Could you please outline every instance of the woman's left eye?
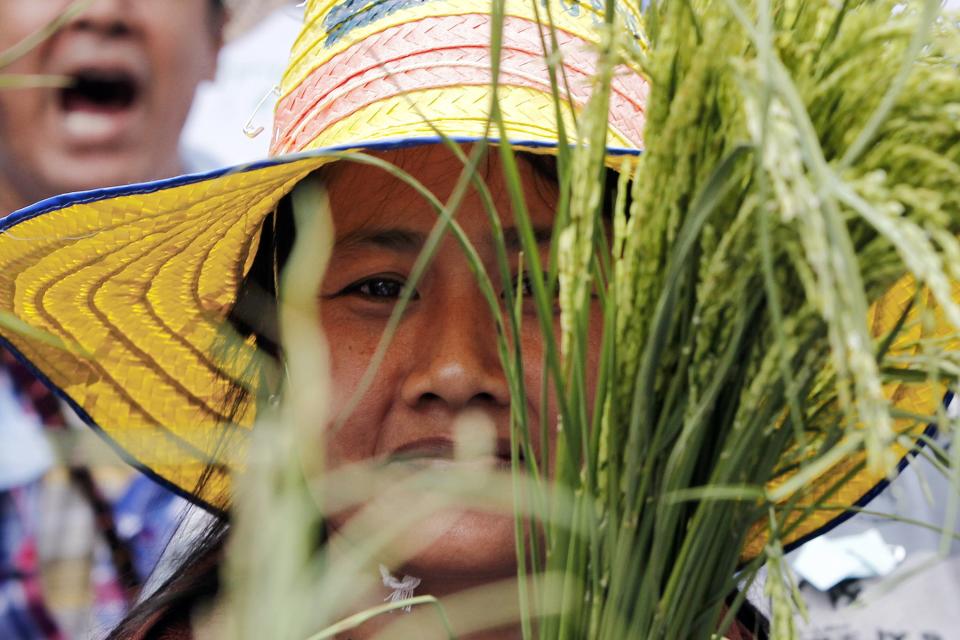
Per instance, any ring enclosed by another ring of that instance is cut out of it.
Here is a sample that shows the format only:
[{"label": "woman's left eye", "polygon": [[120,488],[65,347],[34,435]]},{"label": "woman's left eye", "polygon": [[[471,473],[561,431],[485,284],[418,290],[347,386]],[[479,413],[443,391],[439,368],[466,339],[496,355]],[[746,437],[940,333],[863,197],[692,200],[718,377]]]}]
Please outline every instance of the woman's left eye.
[{"label": "woman's left eye", "polygon": [[[527,309],[531,309],[535,308],[535,297],[532,277],[525,273],[518,280],[516,273],[512,276],[514,299],[520,298]],[[559,313],[559,308],[557,299],[558,291],[557,286],[554,285],[554,297],[553,313]],[[501,293],[501,298],[505,299],[506,295]]]},{"label": "woman's left eye", "polygon": [[[529,276],[523,275],[520,280],[519,287],[515,287],[516,295],[521,296],[524,300],[532,298],[534,294],[533,290],[533,286]],[[514,276],[514,283],[518,280]]]},{"label": "woman's left eye", "polygon": [[[377,301],[391,301],[399,299],[403,291],[405,283],[399,279],[381,276],[367,278],[354,283],[342,290],[340,295],[355,295]],[[415,292],[413,298],[418,298]]]}]

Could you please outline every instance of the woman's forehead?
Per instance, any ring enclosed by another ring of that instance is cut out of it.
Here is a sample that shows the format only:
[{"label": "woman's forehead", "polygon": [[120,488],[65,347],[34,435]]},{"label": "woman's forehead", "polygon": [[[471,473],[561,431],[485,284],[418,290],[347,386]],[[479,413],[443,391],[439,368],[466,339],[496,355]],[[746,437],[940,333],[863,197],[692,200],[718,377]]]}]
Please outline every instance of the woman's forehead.
[{"label": "woman's forehead", "polygon": [[[341,162],[330,172],[328,180],[332,209],[338,240],[355,236],[361,230],[409,230],[415,232],[427,231],[436,223],[438,214],[428,199],[414,188],[380,167],[352,162]],[[442,203],[449,201],[464,170],[464,164],[447,149],[439,145],[426,145],[377,154],[383,159],[409,174]],[[519,161],[517,165],[531,222],[535,228],[550,227],[555,216],[557,189],[552,177],[537,169],[529,161]],[[507,229],[514,227],[514,216],[498,153],[491,153],[479,165],[477,171],[487,188],[502,226]],[[472,185],[464,195],[455,217],[468,235],[491,230],[489,214],[483,200]]]}]

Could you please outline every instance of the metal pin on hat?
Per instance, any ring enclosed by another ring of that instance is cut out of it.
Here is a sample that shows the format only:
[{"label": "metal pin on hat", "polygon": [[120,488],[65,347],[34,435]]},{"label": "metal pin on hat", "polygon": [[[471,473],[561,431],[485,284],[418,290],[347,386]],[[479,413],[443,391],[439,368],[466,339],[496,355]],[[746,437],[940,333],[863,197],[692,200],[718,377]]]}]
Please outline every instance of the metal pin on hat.
[{"label": "metal pin on hat", "polygon": [[271,96],[279,97],[280,93],[280,89],[279,85],[274,85],[258,102],[253,112],[243,127],[243,132],[247,137],[251,139],[255,138],[263,132],[264,126],[254,126],[253,122]]}]

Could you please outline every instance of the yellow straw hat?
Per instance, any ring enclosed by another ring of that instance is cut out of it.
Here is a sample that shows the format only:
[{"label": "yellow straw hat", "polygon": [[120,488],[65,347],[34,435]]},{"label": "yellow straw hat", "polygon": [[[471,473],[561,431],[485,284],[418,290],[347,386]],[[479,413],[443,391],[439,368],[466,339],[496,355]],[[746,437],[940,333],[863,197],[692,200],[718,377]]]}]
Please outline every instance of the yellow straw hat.
[{"label": "yellow straw hat", "polygon": [[[56,197],[14,213],[0,222],[0,310],[61,342],[55,345],[27,334],[5,330],[2,334],[14,352],[39,366],[38,374],[137,467],[207,506],[222,508],[229,503],[229,470],[235,465],[221,452],[225,431],[247,430],[255,419],[255,406],[229,407],[232,383],[241,384],[255,350],[249,347],[223,358],[223,321],[235,301],[240,282],[255,253],[263,220],[301,178],[333,159],[331,151],[384,149],[439,142],[438,132],[458,141],[486,139],[491,98],[491,0],[314,0],[306,3],[304,26],[294,44],[275,113],[271,160],[214,172]],[[595,75],[597,28],[603,21],[603,3],[580,4],[557,0],[546,6],[521,0],[506,1],[499,85],[499,104],[509,140],[518,147],[547,153],[558,144],[557,111],[540,36],[549,35],[536,14],[552,14],[569,92],[561,107],[567,131],[574,131],[571,115],[587,101]],[[619,68],[611,97],[610,164],[640,152],[648,83],[636,69]],[[642,47],[638,7],[622,2],[618,15]],[[227,448],[232,459],[243,460],[242,437]]]},{"label": "yellow straw hat", "polygon": [[[39,375],[140,469],[204,505],[220,510],[229,503],[230,473],[243,458],[243,434],[254,423],[256,408],[249,402],[229,411],[230,390],[240,383],[256,352],[251,346],[223,358],[223,325],[256,250],[263,221],[297,182],[344,150],[376,150],[439,142],[438,132],[460,142],[491,138],[487,123],[492,97],[490,0],[316,0],[306,3],[304,28],[296,40],[282,85],[271,142],[273,159],[248,166],[52,198],[0,220],[0,309],[34,332],[2,330],[4,341],[21,359],[39,365]],[[559,112],[571,132],[573,116],[588,100],[596,67],[594,47],[603,18],[603,2],[506,0],[497,94],[508,140],[516,147],[548,154],[558,145],[557,109],[543,49],[546,15],[551,17],[562,59],[557,75],[565,80]],[[609,114],[608,165],[616,168],[625,156],[640,154],[648,84],[639,70],[624,66],[614,75]],[[859,469],[863,457],[852,456],[823,475],[825,492],[831,480],[850,474],[838,500],[847,505],[863,503],[885,480]],[[929,414],[943,396],[943,389],[889,389],[905,411]],[[906,282],[875,308],[877,335],[892,327],[914,289]],[[633,39],[626,46],[644,47],[638,2],[617,2],[617,15]],[[832,511],[814,514],[788,537],[795,542],[823,530],[838,515]],[[757,530],[744,556],[757,555],[763,542],[763,527]],[[229,460],[220,451],[227,434],[240,434],[231,440]]]}]

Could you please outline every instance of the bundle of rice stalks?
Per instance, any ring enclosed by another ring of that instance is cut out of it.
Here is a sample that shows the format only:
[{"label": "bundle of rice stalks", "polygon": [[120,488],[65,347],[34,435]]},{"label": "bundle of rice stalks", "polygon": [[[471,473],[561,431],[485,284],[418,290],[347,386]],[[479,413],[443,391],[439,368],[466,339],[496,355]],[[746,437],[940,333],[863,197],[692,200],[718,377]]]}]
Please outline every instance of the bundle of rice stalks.
[{"label": "bundle of rice stalks", "polygon": [[[945,424],[940,402],[956,375],[957,352],[960,203],[960,42],[956,24],[937,16],[938,2],[759,2],[748,5],[730,2],[657,3],[646,12],[651,48],[645,63],[651,80],[645,155],[635,173],[630,210],[615,225],[606,303],[612,306],[607,385],[597,395],[604,412],[582,431],[597,434],[567,468],[562,481],[585,494],[582,506],[597,532],[589,541],[557,535],[548,542],[548,566],[585,578],[587,598],[567,610],[548,636],[583,637],[708,637],[720,618],[723,599],[735,589],[734,572],[746,561],[778,560],[782,545],[816,532],[837,514],[829,509],[855,502],[891,473],[929,423]],[[790,606],[774,612],[778,638],[791,620]],[[576,316],[576,302],[564,311]]]}]

